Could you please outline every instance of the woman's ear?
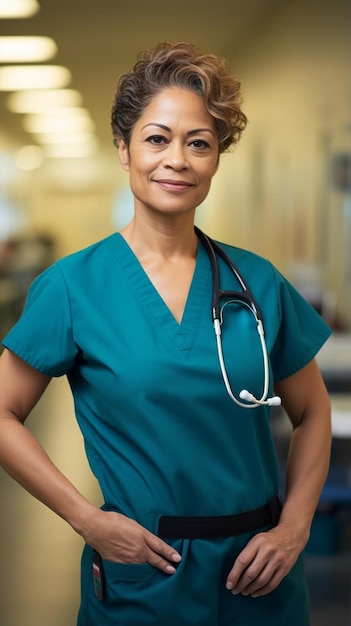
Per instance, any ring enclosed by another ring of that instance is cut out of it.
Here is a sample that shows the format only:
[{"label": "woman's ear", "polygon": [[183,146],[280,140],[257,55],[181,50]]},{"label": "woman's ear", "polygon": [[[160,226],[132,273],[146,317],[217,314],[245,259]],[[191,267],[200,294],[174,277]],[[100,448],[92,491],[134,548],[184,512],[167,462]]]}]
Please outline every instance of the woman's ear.
[{"label": "woman's ear", "polygon": [[118,138],[115,142],[118,148],[120,161],[122,166],[125,171],[129,171],[129,152],[128,147],[124,140],[120,138]]}]

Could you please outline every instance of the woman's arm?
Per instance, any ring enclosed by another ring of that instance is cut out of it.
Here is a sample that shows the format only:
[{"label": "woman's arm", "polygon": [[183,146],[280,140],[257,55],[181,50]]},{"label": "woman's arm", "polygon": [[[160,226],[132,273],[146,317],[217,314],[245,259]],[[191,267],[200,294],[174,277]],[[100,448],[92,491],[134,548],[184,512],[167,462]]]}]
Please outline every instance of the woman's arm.
[{"label": "woman's arm", "polygon": [[293,524],[299,534],[302,550],[308,541],[312,521],[327,474],[329,466],[332,436],[331,429],[331,417],[330,400],[315,359],[312,362],[295,375],[276,385],[276,391],[282,398],[282,404],[288,415],[293,427],[287,462],[286,485],[286,496],[280,522]]},{"label": "woman's arm", "polygon": [[25,426],[25,420],[45,390],[50,381],[49,377],[39,372],[6,349],[0,359],[0,463],[7,472],[30,493],[60,516],[94,548],[105,558],[117,562],[148,562],[166,573],[174,573],[175,569],[172,563],[180,561],[180,557],[170,546],[135,522],[120,514],[102,511],[86,499],[58,469],[49,458],[39,443]]},{"label": "woman's arm", "polygon": [[308,540],[312,521],[326,477],[329,465],[331,441],[330,401],[315,359],[297,373],[276,385],[275,391],[282,399],[282,404],[288,415],[293,427],[287,463],[286,496],[278,525],[270,531],[256,534],[237,558],[227,580],[227,588],[235,594],[240,593],[244,595],[263,596],[276,588],[293,566]]}]

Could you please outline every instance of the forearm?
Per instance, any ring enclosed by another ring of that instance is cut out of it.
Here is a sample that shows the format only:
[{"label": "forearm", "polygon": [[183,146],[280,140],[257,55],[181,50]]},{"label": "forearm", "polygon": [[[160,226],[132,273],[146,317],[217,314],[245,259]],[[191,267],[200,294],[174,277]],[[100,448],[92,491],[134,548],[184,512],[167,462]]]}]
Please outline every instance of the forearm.
[{"label": "forearm", "polygon": [[126,563],[149,563],[169,575],[176,572],[175,564],[181,560],[181,556],[169,545],[134,521],[123,515],[112,512],[104,512],[87,500],[54,465],[38,442],[19,420],[1,415],[0,420],[0,463],[8,473],[30,493],[60,516],[94,548],[107,560]]},{"label": "forearm", "polygon": [[[280,384],[278,394],[284,392],[285,406],[290,408],[290,414],[294,428],[291,440],[287,464],[286,496],[278,525],[266,532],[255,535],[236,559],[227,579],[227,586],[234,594],[241,593],[245,595],[263,596],[275,589],[291,569],[308,541],[311,523],[328,470],[331,439],[329,399],[322,384],[318,384],[318,393],[313,394],[313,402],[305,403],[299,394],[301,374]],[[306,375],[313,369],[309,368],[302,373],[302,383]],[[296,397],[301,400],[300,405],[296,401]],[[297,403],[297,410],[293,409]]]},{"label": "forearm", "polygon": [[96,507],[87,500],[58,469],[49,458],[39,443],[25,426],[18,420],[12,416],[2,415],[0,421],[0,463],[6,472],[11,476],[30,493],[71,525],[78,533],[82,534],[88,518],[96,512]]},{"label": "forearm", "polygon": [[286,479],[286,496],[280,522],[293,524],[300,535],[303,546],[308,540],[311,524],[328,471],[330,456],[331,436],[329,406],[325,405],[321,412],[317,411],[302,420],[300,424],[293,429],[287,462]]},{"label": "forearm", "polygon": [[50,377],[38,371],[11,352],[5,349],[0,358],[0,463],[7,472],[30,493],[68,522],[81,535],[87,520],[94,516],[94,511],[98,510],[81,495],[70,482],[54,465],[38,442],[24,425],[26,419],[46,389],[50,381]]}]

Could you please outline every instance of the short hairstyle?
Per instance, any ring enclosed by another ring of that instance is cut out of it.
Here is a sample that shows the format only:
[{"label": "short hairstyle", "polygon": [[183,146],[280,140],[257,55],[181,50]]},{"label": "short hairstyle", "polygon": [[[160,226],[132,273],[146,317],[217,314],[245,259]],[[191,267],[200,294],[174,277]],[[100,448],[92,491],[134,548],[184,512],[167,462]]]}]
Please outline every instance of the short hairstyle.
[{"label": "short hairstyle", "polygon": [[246,116],[241,109],[242,98],[240,91],[241,84],[232,74],[226,61],[221,57],[211,54],[202,54],[194,45],[182,42],[177,44],[161,43],[148,51],[140,53],[132,70],[122,75],[118,82],[113,104],[111,125],[115,143],[121,138],[128,146],[134,126],[154,96],[164,89],[171,87],[179,87],[193,91],[202,97],[206,108],[215,121],[218,132],[219,152],[224,152],[234,143],[238,142],[247,122]]}]

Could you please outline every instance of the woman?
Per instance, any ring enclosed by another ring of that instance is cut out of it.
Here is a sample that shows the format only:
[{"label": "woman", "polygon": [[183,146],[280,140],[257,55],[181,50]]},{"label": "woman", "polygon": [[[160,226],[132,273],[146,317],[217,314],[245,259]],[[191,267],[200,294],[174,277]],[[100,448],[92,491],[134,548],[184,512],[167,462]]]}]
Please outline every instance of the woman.
[{"label": "woman", "polygon": [[[4,340],[5,350],[0,361],[1,399],[0,460],[7,471],[29,491],[66,520],[86,541],[82,563],[82,598],[78,626],[132,625],[203,626],[307,626],[309,620],[302,554],[327,470],[330,444],[330,414],[328,397],[314,358],[330,332],[324,323],[269,262],[244,250],[220,244],[252,289],[254,305],[248,290],[242,298],[242,287],[217,250],[220,288],[241,293],[224,298],[225,307],[215,323],[216,338],[211,317],[212,269],[208,242],[194,226],[195,211],[207,195],[222,152],[238,140],[247,120],[240,108],[240,86],[221,58],[201,54],[189,44],[162,44],[142,56],[133,69],[119,80],[112,115],[112,128],[122,167],[128,172],[135,201],[134,217],[125,230],[57,262],[33,282],[23,316]],[[105,502],[101,510],[86,500],[50,461],[23,423],[52,377],[67,374],[74,395],[76,415],[85,440],[88,459],[99,482]],[[293,425],[287,472],[286,496],[282,508],[278,500],[279,474],[269,422],[273,384]],[[265,351],[257,302],[263,314],[268,367],[262,362]],[[223,365],[219,364],[221,326],[223,330]]]}]

